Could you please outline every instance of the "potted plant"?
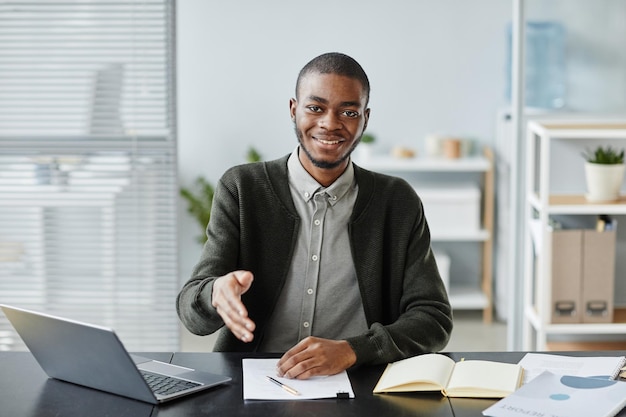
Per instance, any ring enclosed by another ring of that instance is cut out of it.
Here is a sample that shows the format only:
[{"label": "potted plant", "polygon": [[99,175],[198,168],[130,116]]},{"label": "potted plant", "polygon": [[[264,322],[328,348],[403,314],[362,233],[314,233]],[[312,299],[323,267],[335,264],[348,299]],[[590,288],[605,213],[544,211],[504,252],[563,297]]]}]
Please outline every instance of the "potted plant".
[{"label": "potted plant", "polygon": [[586,161],[585,168],[588,195],[586,195],[587,200],[591,202],[609,202],[618,200],[620,195],[620,191],[624,176],[625,169],[624,158],[624,149],[619,150],[615,149],[610,146],[598,146],[593,151],[587,150],[582,154]]},{"label": "potted plant", "polygon": [[210,217],[214,193],[214,186],[202,177],[198,177],[194,182],[194,188],[180,187],[180,196],[187,201],[187,211],[196,221],[201,228],[203,233],[202,233],[197,237],[197,241],[202,244],[206,243],[207,237],[205,231],[209,221]]},{"label": "potted plant", "polygon": [[363,133],[363,134],[361,137],[361,143],[364,144],[372,144],[374,143],[376,139],[374,135],[372,134],[367,133]]},{"label": "potted plant", "polygon": [[372,152],[373,145],[377,138],[373,134],[367,133],[363,133],[360,140],[357,150],[356,158],[360,160],[364,160],[369,158],[371,156]]}]

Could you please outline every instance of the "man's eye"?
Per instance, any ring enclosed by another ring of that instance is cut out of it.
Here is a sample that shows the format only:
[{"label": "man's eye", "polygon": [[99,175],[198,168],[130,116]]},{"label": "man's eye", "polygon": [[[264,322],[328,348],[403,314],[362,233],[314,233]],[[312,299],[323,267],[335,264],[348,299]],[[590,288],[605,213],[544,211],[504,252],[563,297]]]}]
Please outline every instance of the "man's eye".
[{"label": "man's eye", "polygon": [[318,106],[311,105],[311,106],[306,107],[311,111],[317,113],[321,112],[323,110]]},{"label": "man's eye", "polygon": [[347,117],[352,118],[356,118],[360,115],[359,114],[357,111],[347,110],[343,112]]}]

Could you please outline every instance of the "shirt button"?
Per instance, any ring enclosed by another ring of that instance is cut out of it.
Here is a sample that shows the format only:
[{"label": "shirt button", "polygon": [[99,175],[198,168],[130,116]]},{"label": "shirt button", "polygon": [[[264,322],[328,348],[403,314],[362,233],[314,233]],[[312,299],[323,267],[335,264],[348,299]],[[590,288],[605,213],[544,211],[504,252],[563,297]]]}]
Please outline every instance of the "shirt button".
[{"label": "shirt button", "polygon": [[313,289],[309,288],[307,291],[307,294],[312,295],[313,293]]},{"label": "shirt button", "polygon": [[317,261],[318,260],[318,256],[317,255],[313,255],[311,259],[314,261]]},{"label": "shirt button", "polygon": [[315,220],[314,223],[317,227],[318,226],[321,224],[321,221],[319,220]]},{"label": "shirt button", "polygon": [[303,327],[308,328],[310,326],[309,322],[304,322],[303,325]]},{"label": "shirt button", "polygon": [[331,199],[334,200],[332,201],[337,200],[337,196],[336,195],[332,195],[334,196],[331,196]]},{"label": "shirt button", "polygon": [[307,192],[305,192],[304,195],[305,198],[309,198],[310,194]]}]

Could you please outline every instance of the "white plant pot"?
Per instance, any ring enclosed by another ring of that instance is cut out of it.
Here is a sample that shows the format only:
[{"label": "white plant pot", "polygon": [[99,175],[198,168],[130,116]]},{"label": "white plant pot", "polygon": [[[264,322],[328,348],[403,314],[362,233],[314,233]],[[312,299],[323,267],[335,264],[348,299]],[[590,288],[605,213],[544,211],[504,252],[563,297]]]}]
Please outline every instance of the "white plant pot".
[{"label": "white plant pot", "polygon": [[620,195],[620,191],[624,176],[626,165],[622,164],[617,164],[611,165],[586,162],[585,167],[588,194],[586,196],[587,200],[591,202],[609,202],[618,200]]},{"label": "white plant pot", "polygon": [[373,153],[373,145],[369,143],[364,143],[360,142],[357,146],[355,150],[355,158],[357,161],[368,161],[371,157]]}]

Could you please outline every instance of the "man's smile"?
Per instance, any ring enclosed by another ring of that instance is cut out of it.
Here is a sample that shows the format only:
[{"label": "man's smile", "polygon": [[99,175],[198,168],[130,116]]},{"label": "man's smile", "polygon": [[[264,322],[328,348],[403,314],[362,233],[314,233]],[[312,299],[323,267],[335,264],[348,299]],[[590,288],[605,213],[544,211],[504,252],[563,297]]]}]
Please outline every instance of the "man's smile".
[{"label": "man's smile", "polygon": [[325,145],[336,145],[340,143],[345,139],[342,138],[337,139],[318,137],[320,136],[313,136],[313,139]]}]

